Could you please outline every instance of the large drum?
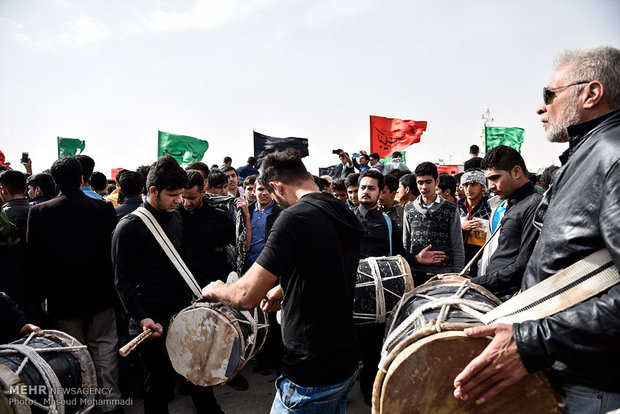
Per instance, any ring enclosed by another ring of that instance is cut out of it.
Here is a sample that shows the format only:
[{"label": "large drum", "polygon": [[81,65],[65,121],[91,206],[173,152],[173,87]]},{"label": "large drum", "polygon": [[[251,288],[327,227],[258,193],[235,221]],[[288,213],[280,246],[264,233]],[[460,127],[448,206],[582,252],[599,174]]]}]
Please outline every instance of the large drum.
[{"label": "large drum", "polygon": [[412,290],[414,286],[411,270],[406,260],[401,255],[390,257],[370,257],[359,261],[354,298],[354,324],[384,323],[389,313],[397,304],[405,293]]},{"label": "large drum", "polygon": [[55,412],[61,414],[86,413],[94,407],[95,390],[97,385],[95,368],[88,350],[74,338],[63,332],[51,330],[46,330],[40,335],[33,334],[9,344],[0,345],[0,413],[40,413]]},{"label": "large drum", "polygon": [[265,314],[259,307],[249,311],[239,311],[219,303],[199,302],[182,310],[171,319],[166,339],[166,347],[174,369],[192,383],[201,386],[212,386],[224,383],[233,378],[260,349],[265,341],[268,329],[268,322]]},{"label": "large drum", "polygon": [[474,315],[487,312],[500,304],[499,300],[484,288],[467,283],[431,280],[405,295],[390,319],[378,372],[374,385],[372,401],[373,413],[519,413],[560,413],[557,400],[545,375],[541,373],[529,375],[479,407],[474,401],[463,401],[453,397],[453,381],[472,359],[479,355],[489,343],[489,338],[469,338],[462,332],[465,328],[483,324]]}]

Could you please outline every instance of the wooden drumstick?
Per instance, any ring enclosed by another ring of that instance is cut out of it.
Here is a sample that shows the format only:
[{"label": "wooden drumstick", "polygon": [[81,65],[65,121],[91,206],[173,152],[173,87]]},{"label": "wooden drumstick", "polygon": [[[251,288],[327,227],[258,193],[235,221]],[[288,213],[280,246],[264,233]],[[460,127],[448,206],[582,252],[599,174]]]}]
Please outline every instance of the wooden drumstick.
[{"label": "wooden drumstick", "polygon": [[153,332],[150,328],[146,330],[137,336],[125,345],[119,350],[119,354],[123,357],[127,357],[131,351],[133,351],[138,345],[149,337]]}]

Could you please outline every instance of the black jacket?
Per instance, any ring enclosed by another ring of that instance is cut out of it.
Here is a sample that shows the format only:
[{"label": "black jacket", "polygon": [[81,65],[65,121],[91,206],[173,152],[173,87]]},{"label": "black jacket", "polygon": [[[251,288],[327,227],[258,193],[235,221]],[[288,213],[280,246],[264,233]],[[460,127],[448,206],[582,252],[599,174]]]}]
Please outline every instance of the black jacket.
[{"label": "black jacket", "polygon": [[533,220],[536,209],[543,197],[537,191],[529,181],[513,193],[507,204],[507,209],[501,221],[501,226],[497,248],[491,257],[485,274],[472,278],[472,282],[483,286],[499,297],[504,300],[514,294],[519,290],[524,272],[539,235],[539,230],[533,225]]},{"label": "black jacket", "polygon": [[[553,185],[546,193],[537,212],[537,220],[544,217],[543,229],[524,274],[522,289],[526,289],[603,247],[608,250],[617,268],[620,267],[620,110],[616,110],[595,119],[569,127],[570,144],[568,161],[557,173]],[[512,325],[519,353],[526,368],[531,372],[554,366],[550,373],[561,382],[585,385],[597,389],[616,392],[620,390],[620,285],[615,285],[606,292],[556,314],[542,319]]]},{"label": "black jacket", "polygon": [[[169,320],[157,320],[163,317],[167,318],[191,303],[191,291],[155,238],[139,217],[129,213],[119,221],[112,238],[112,258],[117,291],[128,314],[137,322],[149,317],[159,323],[166,324]],[[156,210],[146,201],[143,206],[150,211],[161,226],[176,249],[187,263],[182,219],[178,211],[171,213]]]},{"label": "black jacket", "polygon": [[2,205],[2,209],[6,214],[10,222],[14,224],[17,228],[19,232],[22,242],[25,242],[26,236],[26,230],[27,224],[28,212],[31,206],[27,199],[18,199],[9,201]]},{"label": "black jacket", "polygon": [[48,298],[48,310],[57,318],[83,317],[113,306],[116,300],[113,281],[112,265],[109,254],[112,232],[116,224],[116,218],[112,204],[101,200],[95,200],[85,195],[80,189],[64,192],[54,199],[31,207],[28,215],[27,246],[29,254],[33,259],[31,265],[35,286],[40,289],[41,298]]},{"label": "black jacket", "polygon": [[143,201],[141,195],[133,195],[129,196],[126,196],[123,201],[119,206],[115,208],[116,215],[118,220],[119,220],[126,215],[132,212],[140,206],[142,205]]},{"label": "black jacket", "polygon": [[3,344],[19,338],[19,332],[22,327],[28,323],[24,314],[12,300],[8,295],[3,292],[0,292],[0,344]]}]

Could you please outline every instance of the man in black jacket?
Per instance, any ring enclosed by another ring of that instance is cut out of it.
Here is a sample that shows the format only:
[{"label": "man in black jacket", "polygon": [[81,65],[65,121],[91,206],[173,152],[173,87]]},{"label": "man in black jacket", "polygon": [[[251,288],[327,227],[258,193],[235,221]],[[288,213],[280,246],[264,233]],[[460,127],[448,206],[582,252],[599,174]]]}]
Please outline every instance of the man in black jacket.
[{"label": "man in black jacket", "polygon": [[[543,92],[544,102],[536,111],[542,118],[548,141],[569,143],[569,148],[563,157],[564,165],[557,173],[554,184],[544,197],[536,214],[536,221],[544,225],[523,277],[522,289],[527,289],[594,252],[604,248],[609,252],[616,268],[620,268],[620,118],[620,50],[608,46],[592,49],[565,52],[557,61],[557,68]],[[469,364],[455,380],[455,396],[462,399],[479,398],[480,403],[486,401],[530,372],[548,369],[550,377],[565,399],[567,412],[606,412],[620,408],[619,358],[620,332],[620,285],[616,284],[604,292],[556,314],[539,319],[513,324],[494,324],[465,331],[472,337],[495,336],[482,354]]]},{"label": "man in black jacket", "polygon": [[102,200],[95,200],[85,195],[80,188],[83,183],[81,165],[75,157],[65,157],[55,161],[51,168],[51,173],[61,194],[52,200],[31,206],[28,217],[27,244],[29,254],[34,258],[31,265],[36,288],[47,301],[47,308],[57,328],[67,333],[89,347],[97,373],[98,384],[107,390],[101,395],[103,412],[116,410],[116,402],[121,398],[118,382],[118,341],[116,329],[114,305],[116,297],[109,251],[116,218],[112,205]]},{"label": "man in black jacket", "polygon": [[[170,318],[191,303],[191,290],[141,219],[132,213],[122,218],[114,232],[112,243],[112,257],[117,289],[124,307],[131,318],[130,330],[136,333],[150,329],[154,332],[149,340],[141,345],[140,351],[147,374],[144,413],[168,413],[168,396],[174,385],[175,374],[166,350],[165,336]],[[187,183],[187,174],[169,154],[160,158],[151,168],[147,178],[148,196],[143,205],[156,219],[178,252],[187,259],[185,255],[186,246],[181,215],[176,209],[182,202],[182,193]],[[221,412],[210,387],[198,387],[188,382],[187,386],[198,412]]]},{"label": "man in black jacket", "polygon": [[358,351],[353,326],[353,294],[359,257],[359,243],[363,232],[352,212],[333,196],[321,193],[303,164],[300,153],[290,148],[284,151],[271,153],[263,160],[261,174],[262,183],[268,186],[272,196],[285,210],[281,212],[273,227],[263,251],[253,266],[235,283],[214,282],[203,289],[203,296],[212,301],[220,301],[233,307],[247,309],[257,306],[267,294],[264,310],[277,310],[282,299],[282,331],[286,352],[283,363],[283,373],[276,381],[277,392],[271,412],[287,412],[291,408],[301,411],[315,404],[320,404],[320,411],[326,413],[344,412],[348,394],[354,384],[359,365]]},{"label": "man in black jacket", "polygon": [[[499,237],[498,245],[491,258],[484,275],[477,276],[472,274],[471,282],[481,285],[503,300],[507,300],[519,290],[525,270],[539,235],[539,231],[534,225],[533,221],[534,215],[542,197],[535,189],[529,180],[524,160],[516,150],[507,146],[498,146],[491,149],[485,156],[481,165],[485,171],[484,175],[489,181],[489,189],[502,199],[507,201],[506,212],[502,218],[499,233],[494,237]],[[444,279],[463,280],[457,276],[443,276]],[[465,178],[469,172],[462,176]]]}]

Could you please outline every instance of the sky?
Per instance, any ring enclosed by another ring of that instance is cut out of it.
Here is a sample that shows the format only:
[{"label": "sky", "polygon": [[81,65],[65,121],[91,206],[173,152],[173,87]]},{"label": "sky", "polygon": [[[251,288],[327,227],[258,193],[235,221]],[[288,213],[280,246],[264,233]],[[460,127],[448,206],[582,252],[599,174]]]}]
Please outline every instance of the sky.
[{"label": "sky", "polygon": [[273,137],[308,137],[310,156],[304,159],[310,171],[339,162],[331,150],[341,148],[351,153],[369,149],[369,114],[429,122],[420,142],[407,149],[407,162],[411,167],[424,160],[458,165],[467,159],[470,144],[482,145],[483,114],[489,107],[494,126],[522,127],[526,130],[522,153],[529,169],[535,172],[554,163],[567,145],[547,143],[536,109],[542,100],[542,89],[554,71],[553,58],[563,50],[604,45],[620,47],[620,1],[323,1],[145,1],[0,0],[0,148],[14,168],[23,169],[19,162],[22,151],[29,152],[35,173],[48,168],[57,157],[56,136],[85,139],[85,153],[96,159],[95,169],[109,176],[111,168],[135,168],[157,159],[157,130],[201,138],[210,142],[203,161],[211,165],[230,155],[237,168],[253,153],[253,130]]}]

